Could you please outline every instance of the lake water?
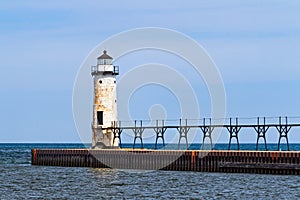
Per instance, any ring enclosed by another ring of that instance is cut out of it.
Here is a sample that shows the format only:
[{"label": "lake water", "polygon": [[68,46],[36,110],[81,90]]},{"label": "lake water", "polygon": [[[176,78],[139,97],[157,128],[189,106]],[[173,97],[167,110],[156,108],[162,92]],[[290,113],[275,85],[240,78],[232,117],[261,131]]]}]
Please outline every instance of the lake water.
[{"label": "lake water", "polygon": [[261,175],[259,174],[235,174],[213,173],[189,172],[165,171],[148,171],[105,169],[79,168],[50,167],[40,166],[31,166],[30,162],[31,158],[31,149],[35,147],[42,148],[78,148],[84,146],[81,144],[0,144],[0,199],[225,199],[300,199],[300,176]]}]

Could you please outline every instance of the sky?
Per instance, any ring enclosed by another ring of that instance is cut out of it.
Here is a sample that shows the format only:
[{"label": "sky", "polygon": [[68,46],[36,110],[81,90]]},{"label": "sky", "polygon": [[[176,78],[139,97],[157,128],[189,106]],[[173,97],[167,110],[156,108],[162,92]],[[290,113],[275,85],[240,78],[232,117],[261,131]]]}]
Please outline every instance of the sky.
[{"label": "sky", "polygon": [[[213,60],[218,68],[223,80],[226,93],[226,117],[286,116],[300,117],[300,94],[298,86],[300,85],[300,5],[299,1],[267,0],[263,1],[257,0],[250,1],[234,0],[223,1],[219,0],[203,1],[194,0],[182,1],[171,0],[161,1],[141,1],[135,0],[127,1],[77,0],[61,1],[15,0],[13,1],[0,1],[0,90],[1,94],[0,115],[0,142],[82,142],[74,123],[72,109],[72,97],[73,87],[79,68],[92,50],[100,43],[111,36],[127,30],[145,27],[160,27],[178,31],[197,41],[203,47]],[[116,61],[121,70],[121,74],[140,64],[152,62],[166,62],[188,79],[194,90],[203,91],[198,96],[201,100],[202,117],[209,117],[209,96],[202,80],[194,76],[192,72],[181,68],[187,64],[165,53],[148,51],[126,55]],[[162,111],[160,106],[168,103],[154,95],[160,88],[149,86],[134,93],[129,105],[132,115],[136,118],[144,118],[150,111],[144,107],[159,107],[158,112]],[[245,131],[240,134],[240,142],[255,142],[256,138],[254,131]],[[173,118],[179,117],[176,103],[165,107],[165,112]],[[290,132],[290,142],[300,142],[299,127]],[[278,134],[274,130],[267,134],[267,142],[277,142]],[[228,142],[228,136],[225,132],[221,137],[220,142]],[[175,97],[165,91],[166,99]],[[91,133],[84,133],[90,137]],[[181,67],[175,65],[181,63]]]}]

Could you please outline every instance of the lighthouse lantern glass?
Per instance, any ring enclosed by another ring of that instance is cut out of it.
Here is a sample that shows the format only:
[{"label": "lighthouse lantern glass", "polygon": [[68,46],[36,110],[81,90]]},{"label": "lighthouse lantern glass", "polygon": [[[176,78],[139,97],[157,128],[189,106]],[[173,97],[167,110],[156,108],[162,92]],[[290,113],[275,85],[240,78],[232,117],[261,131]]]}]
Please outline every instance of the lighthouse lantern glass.
[{"label": "lighthouse lantern glass", "polygon": [[98,62],[98,64],[101,65],[111,65],[112,63],[112,59],[100,59],[99,57]]}]

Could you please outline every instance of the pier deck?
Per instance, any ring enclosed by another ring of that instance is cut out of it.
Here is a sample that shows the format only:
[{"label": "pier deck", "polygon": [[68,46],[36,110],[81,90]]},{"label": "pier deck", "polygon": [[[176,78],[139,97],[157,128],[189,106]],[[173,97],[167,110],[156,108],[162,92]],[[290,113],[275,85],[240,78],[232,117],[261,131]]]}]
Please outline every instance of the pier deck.
[{"label": "pier deck", "polygon": [[253,151],[213,150],[209,151],[203,150],[146,150],[142,149],[126,150],[117,149],[113,150],[105,149],[94,150],[88,149],[32,149],[32,165],[52,166],[73,167],[111,168],[124,169],[160,170],[187,171],[210,172],[245,173],[273,174],[296,175],[300,175],[300,151]]}]

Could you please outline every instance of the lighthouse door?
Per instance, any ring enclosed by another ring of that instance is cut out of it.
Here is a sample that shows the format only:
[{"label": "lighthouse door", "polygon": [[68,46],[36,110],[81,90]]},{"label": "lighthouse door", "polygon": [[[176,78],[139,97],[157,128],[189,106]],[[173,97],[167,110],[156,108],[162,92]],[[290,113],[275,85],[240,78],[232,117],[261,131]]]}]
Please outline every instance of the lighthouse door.
[{"label": "lighthouse door", "polygon": [[103,125],[103,111],[97,111],[97,117],[98,125]]}]

